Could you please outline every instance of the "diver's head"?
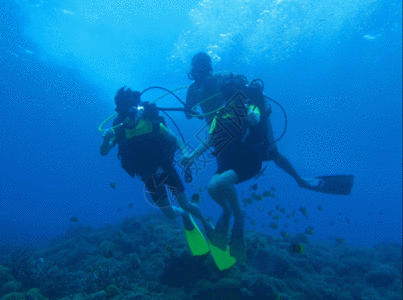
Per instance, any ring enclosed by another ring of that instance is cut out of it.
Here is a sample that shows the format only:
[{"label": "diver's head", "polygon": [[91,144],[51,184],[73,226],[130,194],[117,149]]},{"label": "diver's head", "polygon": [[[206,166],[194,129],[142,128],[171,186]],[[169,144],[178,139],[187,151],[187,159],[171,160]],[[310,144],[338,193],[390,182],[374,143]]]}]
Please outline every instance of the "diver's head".
[{"label": "diver's head", "polygon": [[193,56],[193,57],[191,61],[191,69],[189,73],[188,74],[189,79],[197,81],[209,78],[213,72],[211,59],[209,55],[204,52],[200,52]]},{"label": "diver's head", "polygon": [[118,90],[114,99],[116,106],[115,111],[121,114],[127,113],[133,106],[137,106],[140,102],[140,92],[136,91],[133,91],[129,89],[125,90],[125,86]]}]

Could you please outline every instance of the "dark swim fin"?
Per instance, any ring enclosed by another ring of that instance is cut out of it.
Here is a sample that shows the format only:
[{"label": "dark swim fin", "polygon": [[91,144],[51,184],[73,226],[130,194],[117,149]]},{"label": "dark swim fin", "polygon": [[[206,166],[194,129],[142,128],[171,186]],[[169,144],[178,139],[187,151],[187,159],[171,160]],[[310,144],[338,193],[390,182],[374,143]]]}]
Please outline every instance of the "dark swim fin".
[{"label": "dark swim fin", "polygon": [[349,195],[353,186],[354,180],[354,175],[332,175],[330,176],[325,176],[315,177],[315,179],[321,179],[322,183],[319,186],[310,188],[309,189],[328,194],[341,195]]},{"label": "dark swim fin", "polygon": [[197,225],[194,221],[190,214],[185,214],[187,215],[182,216],[185,229],[185,233],[188,243],[188,244],[193,256],[198,256],[203,255],[209,252],[209,247],[203,235]]},{"label": "dark swim fin", "polygon": [[235,258],[239,262],[244,262],[247,260],[246,253],[246,247],[244,235],[244,229],[245,217],[244,214],[241,218],[235,219],[233,227],[231,233],[231,237],[229,247],[230,245],[230,252],[231,256]]}]

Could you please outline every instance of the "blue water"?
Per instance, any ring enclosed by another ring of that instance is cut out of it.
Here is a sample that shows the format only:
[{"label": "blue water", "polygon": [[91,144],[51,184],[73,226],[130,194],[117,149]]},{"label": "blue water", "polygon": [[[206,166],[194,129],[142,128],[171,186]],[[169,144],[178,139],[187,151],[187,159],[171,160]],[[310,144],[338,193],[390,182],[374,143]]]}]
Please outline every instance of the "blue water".
[{"label": "blue water", "polygon": [[[237,186],[241,198],[242,190],[248,196],[251,184],[258,183],[260,192],[275,187],[277,198],[254,203],[247,207],[247,214],[257,225],[246,224],[247,228],[277,235],[281,229],[295,234],[312,225],[316,230],[311,239],[326,240],[342,236],[347,244],[373,245],[383,242],[402,242],[402,5],[400,1],[295,1],[174,1],[149,1],[133,4],[129,1],[94,1],[82,0],[48,1],[14,0],[0,4],[0,113],[2,127],[0,133],[0,239],[2,246],[11,246],[45,240],[50,236],[63,234],[69,227],[85,224],[97,227],[117,223],[127,217],[156,210],[144,200],[144,189],[141,182],[128,176],[121,168],[114,149],[106,158],[98,154],[103,135],[97,130],[101,122],[114,113],[113,97],[117,89],[125,85],[137,90],[157,85],[172,89],[190,84],[187,74],[191,57],[199,51],[207,51],[213,59],[215,71],[230,71],[245,74],[249,79],[260,78],[265,81],[265,94],[280,102],[287,112],[288,130],[277,146],[303,177],[331,174],[355,174],[355,185],[350,196],[330,196],[302,189],[287,175],[270,162],[264,177]],[[195,144],[193,136],[204,124],[197,120],[188,121],[181,113],[171,113],[186,138]],[[267,214],[277,203],[289,213],[295,208],[299,224],[282,216],[278,230],[269,229],[267,224],[273,221]],[[188,197],[206,186],[216,167],[212,161],[195,177],[194,186],[186,185]],[[217,218],[221,210],[203,190],[200,207],[206,215]],[[279,108],[273,105],[273,121],[277,137],[283,130],[284,118]],[[165,97],[157,103],[162,107],[180,107],[180,103],[172,97]],[[163,93],[154,91],[144,95],[144,100],[153,100]],[[301,205],[308,209],[308,218],[303,217],[298,210]],[[177,94],[184,101],[186,89]],[[78,224],[70,222],[72,216],[78,217]],[[116,189],[110,187],[110,182],[116,182]],[[316,209],[322,204],[323,212]]]}]

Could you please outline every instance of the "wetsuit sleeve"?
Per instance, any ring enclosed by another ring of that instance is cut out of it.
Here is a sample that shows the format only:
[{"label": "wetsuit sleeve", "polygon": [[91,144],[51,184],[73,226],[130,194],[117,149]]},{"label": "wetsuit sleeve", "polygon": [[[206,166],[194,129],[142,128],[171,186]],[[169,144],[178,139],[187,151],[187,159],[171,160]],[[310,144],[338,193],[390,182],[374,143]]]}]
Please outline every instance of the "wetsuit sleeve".
[{"label": "wetsuit sleeve", "polygon": [[182,140],[174,135],[164,124],[160,123],[160,127],[159,132],[161,134],[171,143],[177,148],[175,149],[182,149],[184,146],[184,144]]},{"label": "wetsuit sleeve", "polygon": [[194,84],[191,84],[188,89],[187,92],[185,106],[185,115],[187,119],[189,119],[193,118],[189,110],[193,108],[197,103],[196,100],[197,102],[196,94],[194,90]]}]

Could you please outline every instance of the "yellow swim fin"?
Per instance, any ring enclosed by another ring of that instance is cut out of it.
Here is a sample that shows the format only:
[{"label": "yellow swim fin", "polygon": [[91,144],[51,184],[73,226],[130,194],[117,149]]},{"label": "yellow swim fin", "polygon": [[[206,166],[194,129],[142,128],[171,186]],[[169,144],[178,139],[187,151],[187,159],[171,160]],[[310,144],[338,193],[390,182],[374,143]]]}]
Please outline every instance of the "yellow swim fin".
[{"label": "yellow swim fin", "polygon": [[208,244],[210,248],[213,259],[220,271],[222,271],[229,268],[236,263],[236,259],[230,255],[230,250],[228,245],[225,251],[215,246],[209,241],[208,240]]},{"label": "yellow swim fin", "polygon": [[203,255],[209,252],[209,247],[203,235],[197,225],[194,221],[190,214],[185,214],[187,215],[182,216],[185,229],[185,233],[188,243],[188,244],[193,256],[198,256]]}]

